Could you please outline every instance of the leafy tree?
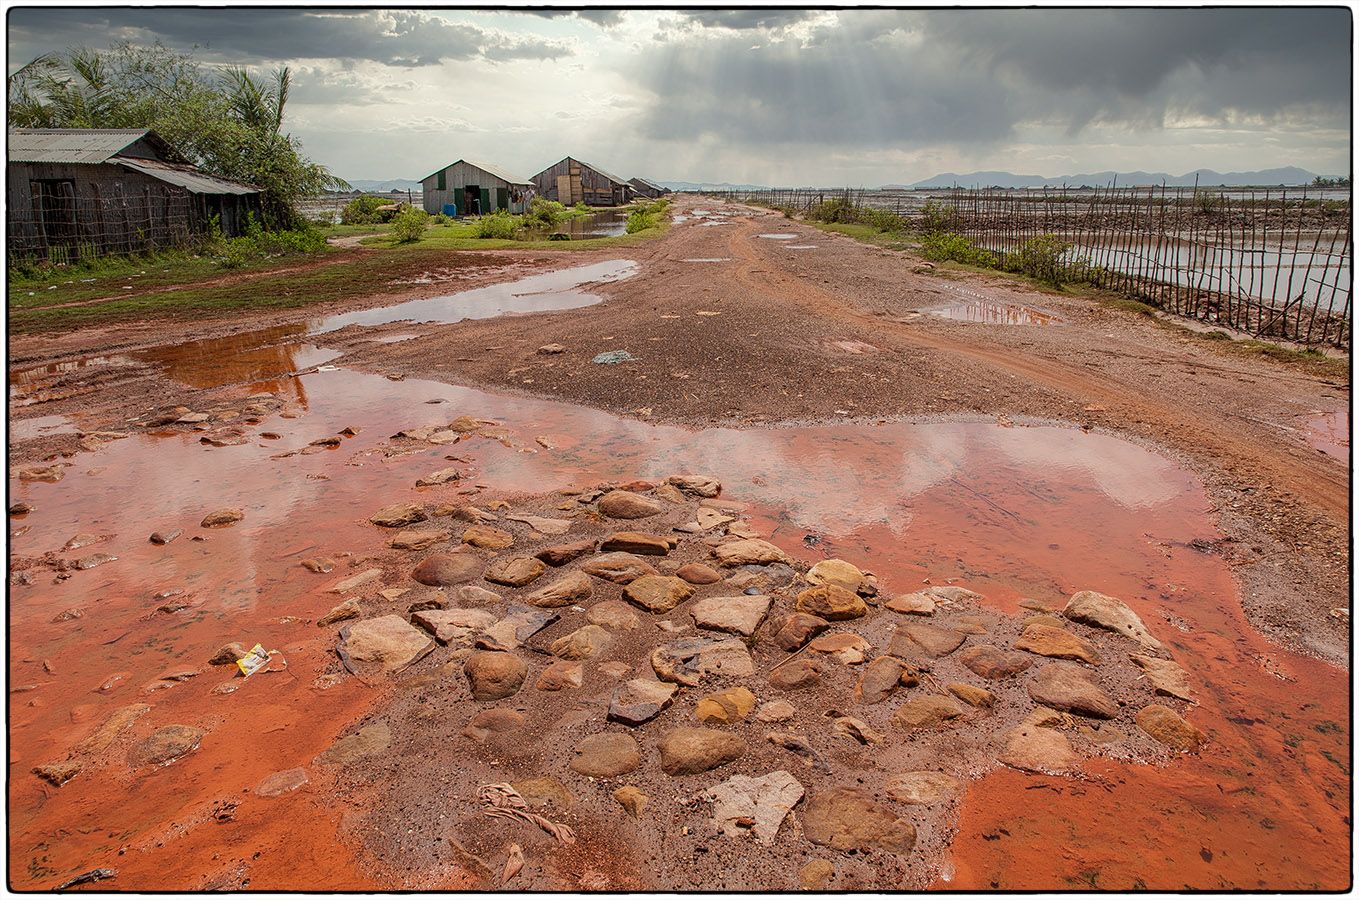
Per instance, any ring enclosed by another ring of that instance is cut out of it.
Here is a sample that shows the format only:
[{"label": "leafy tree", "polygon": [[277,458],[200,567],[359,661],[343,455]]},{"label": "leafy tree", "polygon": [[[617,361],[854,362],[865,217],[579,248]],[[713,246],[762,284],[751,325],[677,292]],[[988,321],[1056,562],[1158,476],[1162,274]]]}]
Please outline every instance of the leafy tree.
[{"label": "leafy tree", "polygon": [[301,142],[283,130],[291,83],[290,71],[284,66],[264,77],[238,67],[215,69],[199,62],[191,54],[171,51],[158,43],[150,47],[121,42],[105,50],[74,48],[63,54],[44,54],[21,68],[6,80],[11,127],[54,128],[152,128],[191,162],[208,173],[260,186],[266,220],[271,227],[293,227],[303,223],[295,205],[303,198],[348,185],[303,155]]}]

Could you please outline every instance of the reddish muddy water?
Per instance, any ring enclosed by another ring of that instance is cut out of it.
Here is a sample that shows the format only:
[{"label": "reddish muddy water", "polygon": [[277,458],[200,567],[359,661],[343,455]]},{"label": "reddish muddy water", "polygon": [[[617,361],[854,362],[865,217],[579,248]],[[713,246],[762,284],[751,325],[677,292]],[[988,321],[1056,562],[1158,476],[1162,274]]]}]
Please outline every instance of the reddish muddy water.
[{"label": "reddish muddy water", "polygon": [[[316,755],[383,697],[381,688],[317,678],[332,658],[334,632],[309,623],[341,599],[325,589],[349,573],[346,558],[327,576],[300,567],[304,557],[371,554],[385,538],[366,519],[379,506],[410,500],[450,501],[477,485],[472,502],[690,470],[719,476],[729,497],[754,503],[755,525],[804,560],[839,556],[874,572],[889,593],[956,578],[1008,613],[1025,597],[1060,606],[1073,591],[1090,588],[1124,598],[1189,671],[1201,704],[1188,717],[1210,736],[1207,749],[1157,768],[1097,757],[1076,780],[995,770],[973,783],[963,804],[957,839],[936,884],[951,888],[1342,888],[1349,879],[1348,677],[1344,671],[1276,649],[1246,623],[1230,572],[1210,543],[1219,536],[1202,489],[1191,475],[1149,450],[1113,437],[1061,427],[1002,427],[993,423],[855,423],[793,428],[691,431],[625,419],[591,409],[416,380],[397,382],[340,368],[270,381],[268,375],[305,369],[330,352],[306,343],[303,328],[258,339],[153,352],[170,377],[200,388],[229,383],[238,397],[273,390],[297,417],[269,416],[246,445],[206,448],[195,434],[135,435],[74,458],[59,483],[11,481],[11,500],[33,503],[10,552],[37,557],[83,531],[104,539],[70,554],[109,553],[118,558],[57,583],[40,567],[34,585],[12,587],[10,615],[10,879],[18,888],[48,888],[95,866],[118,869],[118,889],[401,887],[405,876],[367,857],[344,824],[362,810],[337,808]],[[34,766],[63,758],[118,710],[147,705],[107,752],[59,789],[29,774]],[[162,769],[133,769],[125,760],[128,742],[172,722],[205,729],[200,748]],[[449,422],[460,415],[496,420],[495,433],[390,458],[378,446],[398,430]],[[241,680],[205,661],[228,640],[281,650],[288,668]],[[267,775],[303,767],[311,781],[295,792],[267,798],[254,790]],[[461,482],[416,490],[414,479],[452,463],[470,472]],[[201,529],[202,515],[221,506],[241,506],[246,518],[232,528]],[[273,458],[349,426],[360,429],[337,448]],[[191,604],[179,613],[158,613],[159,593],[179,589]],[[149,532],[176,528],[185,534],[165,547],[148,543]],[[202,673],[177,684],[157,677],[184,669]]]},{"label": "reddish muddy water", "polygon": [[1350,457],[1350,420],[1348,408],[1327,412],[1317,412],[1307,417],[1303,422],[1303,432],[1309,444],[1314,448],[1339,460],[1348,461]]}]

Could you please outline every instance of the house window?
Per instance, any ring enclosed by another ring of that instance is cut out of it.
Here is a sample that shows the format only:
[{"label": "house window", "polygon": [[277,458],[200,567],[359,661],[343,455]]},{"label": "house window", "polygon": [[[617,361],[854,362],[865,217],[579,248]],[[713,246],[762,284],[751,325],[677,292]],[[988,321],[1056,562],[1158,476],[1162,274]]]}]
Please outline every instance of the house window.
[{"label": "house window", "polygon": [[446,190],[446,170],[442,170],[437,173],[436,189],[441,191]]}]

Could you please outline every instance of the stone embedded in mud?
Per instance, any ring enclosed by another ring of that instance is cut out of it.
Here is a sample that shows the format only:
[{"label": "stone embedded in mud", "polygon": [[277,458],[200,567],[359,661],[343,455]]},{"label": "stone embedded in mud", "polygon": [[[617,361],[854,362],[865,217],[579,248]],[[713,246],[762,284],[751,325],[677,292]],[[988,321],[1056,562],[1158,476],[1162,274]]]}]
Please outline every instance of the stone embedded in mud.
[{"label": "stone embedded in mud", "polygon": [[129,754],[129,763],[135,768],[146,766],[166,766],[196,749],[205,733],[202,729],[183,725],[167,725],[157,730],[133,747]]},{"label": "stone embedded in mud", "polygon": [[722,575],[710,567],[700,563],[690,563],[680,567],[674,574],[689,583],[696,585],[704,585],[716,583],[722,579]]},{"label": "stone embedded in mud", "polygon": [[592,596],[593,584],[589,576],[579,571],[572,571],[546,586],[524,597],[524,601],[530,605],[545,608],[557,608],[584,602]]},{"label": "stone embedded in mud", "polygon": [[317,757],[317,762],[334,765],[343,765],[385,752],[390,746],[392,737],[390,727],[385,723],[380,722],[364,726],[354,733],[340,739]]},{"label": "stone embedded in mud", "polygon": [[39,481],[53,483],[61,481],[64,476],[64,464],[56,464],[49,466],[31,466],[19,470],[19,478],[24,481]]},{"label": "stone embedded in mud", "polygon": [[732,597],[717,597],[707,598],[694,604],[690,612],[699,628],[736,634],[748,637],[754,633],[768,612],[772,599],[762,595],[743,595]]},{"label": "stone embedded in mud", "polygon": [[1161,642],[1152,636],[1136,613],[1118,599],[1092,591],[1081,591],[1072,596],[1062,612],[1067,619],[1122,634],[1151,649],[1163,649]]},{"label": "stone embedded in mud", "polygon": [[591,735],[580,741],[575,748],[575,756],[569,764],[571,769],[583,775],[598,778],[612,778],[634,771],[641,765],[640,750],[636,740],[626,734],[611,732]]},{"label": "stone embedded in mud", "polygon": [[352,661],[377,663],[388,673],[400,671],[421,658],[434,648],[434,643],[425,632],[411,625],[401,616],[394,614],[360,621],[349,627],[348,635],[344,640],[344,649]]},{"label": "stone embedded in mud", "polygon": [[461,478],[461,473],[455,468],[450,467],[438,470],[416,480],[416,487],[427,487],[440,485]]},{"label": "stone embedded in mud", "polygon": [[510,734],[523,726],[526,720],[524,715],[515,710],[510,709],[492,708],[477,713],[463,730],[461,734],[484,744],[494,735]]},{"label": "stone embedded in mud", "polygon": [[748,750],[746,741],[734,734],[713,729],[681,726],[672,730],[662,737],[659,743],[662,771],[671,776],[693,775],[708,771],[730,763],[741,757]]},{"label": "stone embedded in mud", "polygon": [[759,842],[766,846],[772,845],[783,820],[804,795],[804,788],[789,772],[778,770],[759,777],[736,775],[708,789],[703,797],[714,804],[713,817],[719,834],[737,837],[752,833]]},{"label": "stone embedded in mud", "polygon": [[116,561],[117,557],[107,553],[100,552],[81,557],[74,562],[73,567],[80,570],[86,570],[91,569],[112,561]]},{"label": "stone embedded in mud", "polygon": [[960,586],[945,585],[926,587],[925,592],[934,597],[952,602],[984,600],[983,595]]},{"label": "stone embedded in mud", "polygon": [[967,648],[960,654],[959,659],[966,667],[979,676],[991,680],[998,680],[1012,677],[1030,668],[1033,663],[1033,658],[1022,653],[1012,653],[987,645],[978,645]]},{"label": "stone embedded in mud", "polygon": [[484,563],[480,557],[469,551],[460,551],[432,554],[418,564],[411,572],[412,579],[421,584],[436,587],[458,585],[477,579],[483,573]]},{"label": "stone embedded in mud", "polygon": [[754,663],[745,644],[738,638],[715,639],[689,638],[654,649],[651,658],[652,667],[660,679],[689,686],[696,686],[709,675],[724,677],[744,677],[754,674]]},{"label": "stone embedded in mud", "polygon": [[885,784],[888,797],[894,801],[911,805],[932,806],[954,798],[961,792],[963,785],[959,780],[942,772],[930,771],[906,772],[893,777]]},{"label": "stone embedded in mud", "polygon": [[828,621],[843,621],[862,617],[867,614],[868,608],[863,599],[854,593],[834,584],[824,584],[801,591],[797,597],[795,609],[799,612],[819,617]]},{"label": "stone embedded in mud", "polygon": [[506,617],[485,628],[479,643],[483,640],[490,640],[498,650],[510,650],[527,640],[559,619],[558,615],[549,611],[517,604],[513,604],[508,608]]},{"label": "stone embedded in mud", "polygon": [[1184,752],[1196,751],[1207,739],[1202,731],[1169,708],[1158,704],[1154,704],[1143,708],[1136,714],[1135,721],[1139,728],[1159,742],[1173,749]]},{"label": "stone embedded in mud", "polygon": [[635,629],[641,624],[641,620],[629,605],[618,600],[606,600],[590,607],[585,614],[588,622],[616,631],[627,631]]},{"label": "stone embedded in mud", "polygon": [[31,772],[56,787],[60,787],[77,775],[83,767],[83,761],[76,759],[68,759],[47,763],[33,768]]},{"label": "stone embedded in mud", "polygon": [[534,581],[546,571],[546,565],[536,558],[527,556],[514,556],[495,560],[487,568],[483,577],[488,581],[514,587],[522,587]]},{"label": "stone embedded in mud", "polygon": [[1028,685],[1028,691],[1032,699],[1039,703],[1058,710],[1071,712],[1098,718],[1113,718],[1118,713],[1118,706],[1098,684],[1089,672],[1076,663],[1062,662],[1048,664],[1042,667]]},{"label": "stone embedded in mud", "polygon": [[778,690],[787,692],[812,687],[819,683],[821,678],[821,671],[817,663],[810,659],[800,658],[782,665],[771,671],[767,678],[769,685]]},{"label": "stone embedded in mud", "polygon": [[566,351],[566,347],[559,343],[551,343],[537,347],[537,353],[545,355],[553,355],[560,354]]},{"label": "stone embedded in mud", "polygon": [[791,720],[796,714],[797,710],[792,704],[785,700],[775,699],[762,704],[754,715],[758,721],[768,723],[777,723]]},{"label": "stone embedded in mud", "polygon": [[898,727],[913,731],[946,727],[964,715],[964,710],[953,699],[940,695],[926,695],[908,701],[896,710],[892,717],[892,723]]},{"label": "stone embedded in mud", "polygon": [[934,597],[924,592],[916,592],[898,596],[887,602],[884,608],[899,613],[930,616],[934,614],[936,607],[936,602]]},{"label": "stone embedded in mud", "polygon": [[503,699],[517,693],[527,674],[527,665],[511,652],[476,651],[469,656],[464,665],[464,672],[468,679],[474,699],[482,702]]},{"label": "stone embedded in mud", "polygon": [[1015,649],[1024,651],[1051,658],[1074,660],[1096,665],[1100,663],[1101,658],[1095,647],[1090,643],[1060,627],[1053,627],[1043,624],[1034,624],[1027,627],[1014,645]]},{"label": "stone embedded in mud", "polygon": [[843,560],[833,558],[817,562],[806,574],[806,579],[811,585],[834,584],[856,593],[864,583],[865,575],[859,568]]},{"label": "stone embedded in mud", "polygon": [[704,498],[714,498],[718,496],[721,490],[721,483],[714,477],[702,475],[677,475],[667,478],[666,483],[671,485],[685,493]]},{"label": "stone embedded in mud", "polygon": [[493,550],[499,550],[507,548],[514,544],[514,534],[504,530],[485,525],[475,525],[465,530],[462,536],[463,543],[482,549]]},{"label": "stone embedded in mud", "polygon": [[1066,629],[1067,621],[1056,616],[1048,614],[1038,614],[1029,617],[1024,620],[1022,624],[1022,629],[1026,629],[1033,625],[1041,625],[1054,628]]},{"label": "stone embedded in mud", "polygon": [[834,865],[828,861],[821,859],[812,859],[801,867],[798,874],[799,889],[803,891],[818,892],[828,890],[835,876],[836,872]]},{"label": "stone embedded in mud", "polygon": [[988,630],[984,621],[981,617],[973,616],[961,616],[953,623],[953,627],[959,632],[970,635],[986,634]]},{"label": "stone embedded in mud", "polygon": [[209,512],[202,520],[200,524],[203,528],[221,527],[233,524],[244,519],[244,513],[240,508],[226,507]]},{"label": "stone embedded in mud", "polygon": [[466,584],[455,587],[446,593],[448,601],[463,607],[474,606],[485,606],[499,604],[504,599],[498,594],[478,585]]},{"label": "stone embedded in mud", "polygon": [[558,659],[552,663],[541,672],[534,686],[539,690],[549,692],[578,688],[583,684],[584,668],[582,662]]},{"label": "stone embedded in mud", "polygon": [[904,854],[915,846],[916,834],[914,826],[907,820],[899,817],[887,807],[873,801],[866,790],[855,788],[833,788],[818,792],[810,798],[802,815],[804,833],[813,843],[841,851],[866,851],[879,850]]},{"label": "stone embedded in mud", "polygon": [[326,589],[328,593],[345,593],[370,582],[381,578],[384,572],[379,568],[371,568],[360,573],[354,574],[335,583]]},{"label": "stone embedded in mud", "polygon": [[856,701],[869,705],[876,704],[885,701],[897,688],[901,674],[905,667],[901,661],[891,656],[879,656],[865,666],[855,687],[854,694]]},{"label": "stone embedded in mud", "polygon": [[526,514],[512,513],[505,516],[508,520],[527,524],[536,532],[546,535],[559,535],[567,533],[572,525],[572,520],[566,519],[550,518]]},{"label": "stone embedded in mud", "polygon": [[866,657],[866,652],[871,649],[871,644],[862,636],[852,633],[837,633],[817,637],[810,643],[809,648],[812,652],[820,653],[843,665],[857,665],[863,663]]},{"label": "stone embedded in mud", "polygon": [[1131,660],[1143,670],[1156,693],[1192,702],[1192,692],[1186,671],[1172,660],[1167,660],[1141,655],[1132,655]]},{"label": "stone embedded in mud", "polygon": [[417,504],[395,504],[380,509],[370,517],[370,522],[381,527],[397,528],[423,521],[427,518],[424,510]]},{"label": "stone embedded in mud", "polygon": [[977,708],[993,708],[997,699],[993,692],[976,686],[958,682],[953,682],[946,686],[948,691],[956,697],[971,706]]},{"label": "stone embedded in mud", "polygon": [[733,724],[742,720],[751,712],[757,702],[755,697],[746,687],[735,687],[722,692],[711,694],[701,699],[696,706],[694,714],[702,724]]},{"label": "stone embedded in mud", "polygon": [[611,552],[618,551],[644,555],[666,556],[671,548],[668,540],[657,535],[637,532],[616,532],[603,541],[600,546],[600,550]]},{"label": "stone embedded in mud", "polygon": [[149,541],[154,544],[161,545],[169,544],[177,538],[182,535],[182,529],[173,528],[154,532],[149,536]]},{"label": "stone embedded in mud", "polygon": [[535,809],[550,805],[560,810],[566,810],[573,804],[575,799],[566,786],[557,778],[550,776],[541,776],[513,782],[511,786],[528,803],[529,807]]},{"label": "stone embedded in mud", "polygon": [[604,495],[598,502],[599,512],[607,517],[617,519],[641,519],[660,514],[663,510],[660,504],[652,499],[626,490],[614,490]]},{"label": "stone embedded in mud", "polygon": [[594,657],[609,647],[613,640],[612,635],[605,629],[596,625],[588,624],[572,632],[553,641],[550,648],[553,655],[563,659],[578,660]]},{"label": "stone embedded in mud", "polygon": [[210,665],[233,665],[240,659],[245,657],[249,652],[240,642],[234,642],[223,646],[208,661]]},{"label": "stone embedded in mud", "polygon": [[315,574],[326,574],[334,570],[336,564],[334,560],[329,558],[307,558],[300,562],[300,566]]},{"label": "stone embedded in mud", "polygon": [[551,566],[556,567],[563,565],[583,555],[594,552],[596,545],[595,541],[587,539],[570,543],[550,546],[539,551],[534,556]]},{"label": "stone embedded in mud", "polygon": [[326,627],[341,621],[360,617],[362,613],[362,608],[356,599],[351,598],[332,608],[328,613],[317,620],[317,627]]},{"label": "stone embedded in mud", "polygon": [[309,779],[305,771],[299,767],[274,773],[268,776],[256,787],[255,792],[259,797],[273,797],[292,792],[309,783]]},{"label": "stone embedded in mud", "polygon": [[774,642],[783,650],[791,652],[801,649],[807,642],[829,628],[829,622],[821,617],[804,613],[795,613],[785,618],[773,636]]},{"label": "stone embedded in mud", "polygon": [[757,538],[749,538],[725,542],[714,549],[714,555],[721,566],[728,568],[747,565],[766,565],[774,563],[791,563],[790,559],[786,553],[773,544]]},{"label": "stone embedded in mud", "polygon": [[420,610],[412,614],[412,622],[428,631],[441,645],[455,645],[462,646],[470,644],[476,633],[488,627],[497,620],[497,615],[486,610],[457,608],[451,609],[436,609]]},{"label": "stone embedded in mud", "polygon": [[608,719],[633,727],[641,725],[654,718],[671,705],[678,688],[673,684],[645,678],[631,679],[617,686],[612,695],[608,712]]},{"label": "stone embedded in mud", "polygon": [[632,818],[639,818],[649,801],[649,797],[635,786],[628,785],[614,791],[612,795]]},{"label": "stone embedded in mud", "polygon": [[885,737],[874,729],[861,719],[849,716],[838,716],[833,723],[833,732],[837,735],[850,738],[863,745],[878,744],[885,742]]},{"label": "stone embedded in mud", "polygon": [[435,544],[450,540],[451,534],[447,529],[426,529],[424,530],[403,530],[389,541],[389,546],[395,549],[416,551],[427,549]]},{"label": "stone embedded in mud", "polygon": [[1062,774],[1075,768],[1079,760],[1066,736],[1052,728],[1042,727],[1029,723],[1024,723],[1011,730],[1005,737],[1005,746],[999,757],[1002,763],[1022,771]]},{"label": "stone embedded in mud", "polygon": [[639,557],[629,553],[613,552],[594,557],[583,563],[580,569],[588,574],[616,584],[626,585],[644,576],[654,576],[659,574],[657,570]]},{"label": "stone embedded in mud", "polygon": [[650,612],[657,613],[668,612],[694,595],[694,588],[681,579],[672,576],[644,575],[626,584],[622,595],[625,600]]},{"label": "stone embedded in mud", "polygon": [[941,658],[955,652],[967,637],[960,632],[923,623],[909,622],[898,627],[894,635],[889,653],[909,660],[913,652],[918,650],[933,658]]}]

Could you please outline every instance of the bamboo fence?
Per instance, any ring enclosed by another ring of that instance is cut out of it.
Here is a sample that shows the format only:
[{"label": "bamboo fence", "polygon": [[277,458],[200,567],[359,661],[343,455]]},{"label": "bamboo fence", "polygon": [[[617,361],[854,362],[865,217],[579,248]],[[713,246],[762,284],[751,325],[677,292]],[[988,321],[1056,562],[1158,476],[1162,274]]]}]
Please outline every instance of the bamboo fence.
[{"label": "bamboo fence", "polygon": [[726,194],[731,199],[805,212],[831,200],[895,213],[912,229],[940,228],[966,237],[994,253],[1003,268],[1035,238],[1052,234],[1069,246],[1060,259],[1063,279],[1089,282],[1175,314],[1232,328],[1259,338],[1349,349],[1351,337],[1351,198],[1348,193],[1302,188],[1109,187],[1101,188],[898,190],[769,190]]}]

